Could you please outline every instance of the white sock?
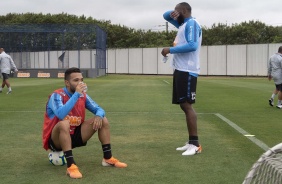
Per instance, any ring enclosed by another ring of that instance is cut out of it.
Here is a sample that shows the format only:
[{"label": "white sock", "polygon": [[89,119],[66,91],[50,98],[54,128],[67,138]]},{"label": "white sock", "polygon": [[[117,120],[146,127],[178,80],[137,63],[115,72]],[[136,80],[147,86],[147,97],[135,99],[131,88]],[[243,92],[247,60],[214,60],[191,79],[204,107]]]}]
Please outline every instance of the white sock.
[{"label": "white sock", "polygon": [[10,86],[8,89],[10,91],[12,91]]},{"label": "white sock", "polygon": [[277,103],[278,106],[281,105],[281,100],[278,100],[278,105]]},{"label": "white sock", "polygon": [[2,91],[2,87],[0,87],[0,91]]},{"label": "white sock", "polygon": [[273,99],[274,99],[276,94],[273,93],[271,97]]}]

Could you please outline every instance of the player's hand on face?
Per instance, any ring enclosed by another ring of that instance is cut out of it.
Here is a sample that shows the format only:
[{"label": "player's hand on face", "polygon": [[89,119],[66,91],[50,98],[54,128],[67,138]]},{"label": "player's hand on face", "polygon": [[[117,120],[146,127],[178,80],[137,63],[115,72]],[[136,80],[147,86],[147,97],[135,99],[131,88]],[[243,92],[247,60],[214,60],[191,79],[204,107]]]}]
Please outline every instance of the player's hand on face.
[{"label": "player's hand on face", "polygon": [[98,116],[95,116],[93,120],[94,121],[89,124],[92,124],[93,129],[97,131],[99,129],[102,127],[102,118]]},{"label": "player's hand on face", "polygon": [[80,93],[81,94],[86,87],[86,84],[82,82],[80,82],[76,87],[76,92]]},{"label": "player's hand on face", "polygon": [[174,10],[175,11],[172,11],[170,15],[172,19],[173,18],[175,20],[177,20],[178,16],[179,18],[180,13],[178,11]]}]

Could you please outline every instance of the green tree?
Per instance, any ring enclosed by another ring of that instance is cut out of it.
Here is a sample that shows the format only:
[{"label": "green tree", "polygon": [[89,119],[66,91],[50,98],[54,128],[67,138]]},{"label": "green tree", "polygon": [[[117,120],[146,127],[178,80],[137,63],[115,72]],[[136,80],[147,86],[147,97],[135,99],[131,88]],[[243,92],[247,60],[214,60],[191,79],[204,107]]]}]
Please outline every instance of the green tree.
[{"label": "green tree", "polygon": [[[160,47],[172,46],[172,44],[176,35],[176,31],[160,31],[162,32],[149,30],[135,29],[120,25],[111,24],[111,21],[107,20],[97,20],[91,17],[71,15],[66,13],[54,14],[30,13],[20,14],[10,13],[4,16],[0,16],[0,26],[3,30],[8,25],[22,24],[29,25],[39,24],[42,25],[56,25],[58,26],[66,24],[96,24],[107,32],[107,48],[137,48]],[[246,21],[239,24],[235,24],[229,25],[221,23],[213,24],[211,28],[203,27],[203,38],[202,45],[256,44],[269,43],[282,43],[282,27],[269,26],[259,21]],[[10,33],[1,33],[0,35],[0,42],[2,43],[5,37],[10,39],[8,41],[4,41],[6,45],[16,46],[18,48],[26,48],[34,46],[40,50],[44,50],[51,47],[52,50],[69,49],[77,49],[78,46],[86,49],[95,47],[95,34],[90,34],[68,33],[66,36],[59,33],[51,33],[49,34],[36,32],[27,34],[24,35],[16,32]]]}]

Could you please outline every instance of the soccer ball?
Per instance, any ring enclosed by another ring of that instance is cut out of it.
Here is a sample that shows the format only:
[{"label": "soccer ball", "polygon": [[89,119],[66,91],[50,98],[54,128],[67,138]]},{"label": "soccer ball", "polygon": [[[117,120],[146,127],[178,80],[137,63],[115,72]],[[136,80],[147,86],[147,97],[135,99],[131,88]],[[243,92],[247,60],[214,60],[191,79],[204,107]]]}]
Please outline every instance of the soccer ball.
[{"label": "soccer ball", "polygon": [[48,154],[49,162],[52,164],[56,166],[62,166],[66,164],[66,159],[64,155],[63,151],[60,151],[56,152],[52,151]]}]

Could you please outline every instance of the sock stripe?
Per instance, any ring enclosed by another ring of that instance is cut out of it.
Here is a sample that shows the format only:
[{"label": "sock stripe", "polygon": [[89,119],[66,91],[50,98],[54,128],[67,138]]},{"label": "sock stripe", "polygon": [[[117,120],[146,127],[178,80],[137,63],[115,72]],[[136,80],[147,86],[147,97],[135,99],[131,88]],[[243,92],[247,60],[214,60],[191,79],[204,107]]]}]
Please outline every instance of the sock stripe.
[{"label": "sock stripe", "polygon": [[71,158],[73,158],[73,156],[65,156],[66,159]]}]

